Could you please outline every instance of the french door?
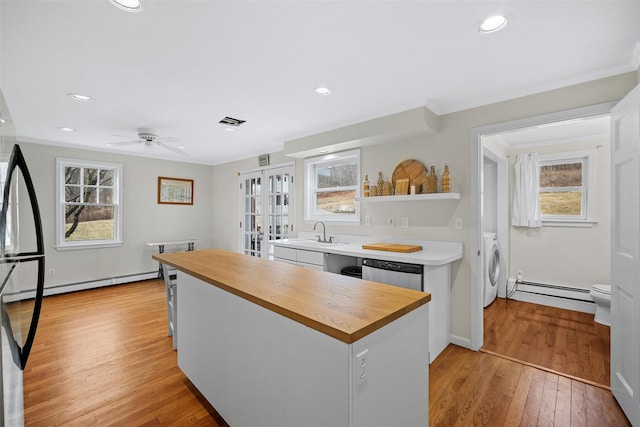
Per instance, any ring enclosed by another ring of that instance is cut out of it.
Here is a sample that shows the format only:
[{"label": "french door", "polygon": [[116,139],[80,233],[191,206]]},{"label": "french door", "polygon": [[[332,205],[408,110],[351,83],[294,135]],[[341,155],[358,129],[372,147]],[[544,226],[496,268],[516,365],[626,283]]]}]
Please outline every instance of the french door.
[{"label": "french door", "polygon": [[611,112],[612,174],[612,229],[611,260],[611,389],[613,393],[632,425],[640,426],[640,179],[640,85],[625,97]]},{"label": "french door", "polygon": [[293,165],[289,165],[240,174],[241,212],[240,224],[241,234],[240,248],[242,253],[252,256],[268,258],[270,249],[269,240],[278,240],[288,238],[293,235],[294,228],[293,197],[294,193],[293,176]]}]

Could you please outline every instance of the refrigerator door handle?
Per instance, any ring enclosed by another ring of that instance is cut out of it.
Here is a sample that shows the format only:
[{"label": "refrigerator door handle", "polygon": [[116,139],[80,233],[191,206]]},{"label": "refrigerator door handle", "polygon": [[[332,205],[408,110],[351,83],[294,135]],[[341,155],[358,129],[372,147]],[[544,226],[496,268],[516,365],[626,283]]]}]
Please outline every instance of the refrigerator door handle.
[{"label": "refrigerator door handle", "polygon": [[[45,258],[41,217],[33,182],[20,147],[15,144],[7,168],[7,175],[3,195],[2,208],[0,212],[0,263],[13,264],[6,277],[1,280],[3,289],[15,269],[20,263],[37,262],[37,277],[36,292],[31,320],[27,336],[22,348],[15,338],[8,314],[3,300],[0,304],[2,312],[3,324],[9,338],[9,344],[14,361],[21,370],[25,368],[35,336],[41,310],[44,286]],[[12,178],[16,167],[21,171],[29,197],[35,229],[36,251],[13,253],[7,253],[5,238],[7,231],[7,222]]]}]

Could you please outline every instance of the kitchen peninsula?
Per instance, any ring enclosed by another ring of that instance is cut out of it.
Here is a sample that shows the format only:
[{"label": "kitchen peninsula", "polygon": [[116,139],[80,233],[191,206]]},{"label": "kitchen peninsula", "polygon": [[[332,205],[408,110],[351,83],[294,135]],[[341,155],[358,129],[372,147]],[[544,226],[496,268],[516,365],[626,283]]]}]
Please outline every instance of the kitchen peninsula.
[{"label": "kitchen peninsula", "polygon": [[231,426],[323,426],[428,425],[428,305],[430,294],[214,249],[189,252],[168,253],[152,257],[178,269],[178,366]]}]

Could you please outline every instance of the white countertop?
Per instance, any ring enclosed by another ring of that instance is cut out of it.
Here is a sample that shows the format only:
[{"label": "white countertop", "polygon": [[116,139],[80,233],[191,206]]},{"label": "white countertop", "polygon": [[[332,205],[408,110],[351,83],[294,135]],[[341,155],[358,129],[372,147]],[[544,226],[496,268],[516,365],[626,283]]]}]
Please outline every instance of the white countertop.
[{"label": "white countertop", "polygon": [[[437,266],[447,264],[462,258],[463,255],[461,242],[457,242],[406,240],[385,239],[384,242],[421,245],[423,250],[410,253],[403,253],[362,249],[362,243],[340,242],[336,244],[318,243],[310,239],[299,238],[297,239],[272,240],[268,242],[276,246],[287,247],[325,253],[352,256],[362,258],[370,258],[382,260],[419,264],[427,266]],[[371,239],[370,243],[380,242],[380,240]]]}]

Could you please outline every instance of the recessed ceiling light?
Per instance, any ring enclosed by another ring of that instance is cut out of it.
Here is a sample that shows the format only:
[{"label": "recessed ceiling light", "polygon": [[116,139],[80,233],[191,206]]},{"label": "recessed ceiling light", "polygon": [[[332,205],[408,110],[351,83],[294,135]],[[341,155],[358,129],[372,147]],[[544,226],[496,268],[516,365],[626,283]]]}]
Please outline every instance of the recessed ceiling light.
[{"label": "recessed ceiling light", "polygon": [[138,0],[109,0],[112,4],[121,9],[130,12],[139,12],[143,9],[141,2]]},{"label": "recessed ceiling light", "polygon": [[482,24],[479,26],[478,31],[482,34],[486,34],[496,32],[502,30],[506,26],[507,22],[507,17],[500,15],[496,15],[488,18],[484,20]]},{"label": "recessed ceiling light", "polygon": [[7,119],[6,121],[3,117],[0,116],[0,124],[4,124],[7,123]]},{"label": "recessed ceiling light", "polygon": [[87,101],[92,100],[92,98],[88,96],[74,93],[69,93],[66,95],[75,100],[82,101]]},{"label": "recessed ceiling light", "polygon": [[75,132],[76,130],[76,129],[68,127],[58,127],[58,130],[65,132]]},{"label": "recessed ceiling light", "polygon": [[331,90],[329,88],[325,87],[318,87],[314,89],[317,94],[320,95],[325,96],[331,94]]}]

